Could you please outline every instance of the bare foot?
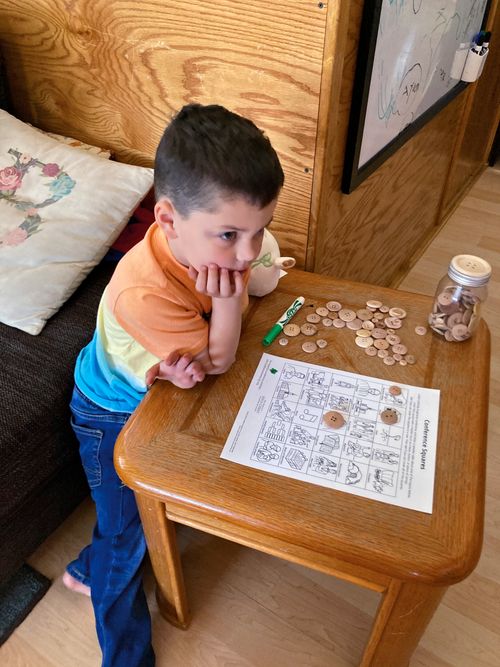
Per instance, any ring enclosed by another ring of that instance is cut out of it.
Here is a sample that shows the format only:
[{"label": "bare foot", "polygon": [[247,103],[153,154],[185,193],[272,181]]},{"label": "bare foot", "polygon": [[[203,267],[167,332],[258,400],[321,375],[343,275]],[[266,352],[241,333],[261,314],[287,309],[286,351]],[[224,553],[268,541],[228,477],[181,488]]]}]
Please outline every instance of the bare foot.
[{"label": "bare foot", "polygon": [[75,578],[69,573],[65,571],[62,577],[62,581],[65,587],[74,592],[82,594],[88,597],[91,595],[90,587],[82,583]]}]

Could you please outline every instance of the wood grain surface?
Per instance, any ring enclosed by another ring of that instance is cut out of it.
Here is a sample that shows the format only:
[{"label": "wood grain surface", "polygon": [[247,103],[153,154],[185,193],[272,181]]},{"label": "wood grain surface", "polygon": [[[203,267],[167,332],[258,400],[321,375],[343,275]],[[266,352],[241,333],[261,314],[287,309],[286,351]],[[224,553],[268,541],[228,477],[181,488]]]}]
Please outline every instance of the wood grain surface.
[{"label": "wood grain surface", "polygon": [[48,130],[68,134],[89,142],[110,147],[119,160],[150,166],[162,131],[170,116],[186,102],[220,103],[252,120],[267,133],[278,152],[286,174],[286,186],[273,225],[285,255],[294,255],[301,266],[305,263],[326,18],[326,6],[300,0],[255,1],[246,3],[224,0],[189,3],[173,0],[146,0],[139,2],[120,0],[0,0],[0,35],[15,108],[21,118]]},{"label": "wood grain surface", "polygon": [[[0,39],[16,114],[41,128],[70,135],[87,142],[111,148],[119,160],[149,166],[166,121],[184,102],[220,103],[254,120],[268,134],[284,165],[286,182],[272,228],[280,243],[282,254],[296,257],[298,267],[338,277],[394,286],[412,265],[483,167],[498,119],[498,49],[494,46],[480,82],[469,87],[474,99],[465,115],[465,93],[459,96],[349,196],[340,192],[363,0],[342,0],[334,3],[298,0],[254,0],[250,3],[223,0],[188,3],[171,0],[0,0]],[[498,0],[491,0],[490,21],[499,21]]]}]

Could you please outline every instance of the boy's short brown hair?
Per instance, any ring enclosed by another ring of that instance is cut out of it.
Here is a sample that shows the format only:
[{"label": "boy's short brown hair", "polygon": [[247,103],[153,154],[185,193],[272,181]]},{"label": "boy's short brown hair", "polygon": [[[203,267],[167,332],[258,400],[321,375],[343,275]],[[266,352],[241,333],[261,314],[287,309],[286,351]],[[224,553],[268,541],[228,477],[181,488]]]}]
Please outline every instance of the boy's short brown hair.
[{"label": "boy's short brown hair", "polygon": [[194,210],[210,210],[218,197],[227,198],[241,196],[262,209],[277,197],[284,181],[284,174],[278,157],[268,138],[253,122],[218,105],[189,104],[183,107],[174,117],[165,130],[158,147],[155,160],[155,198],[168,197],[181,215],[186,218]]}]

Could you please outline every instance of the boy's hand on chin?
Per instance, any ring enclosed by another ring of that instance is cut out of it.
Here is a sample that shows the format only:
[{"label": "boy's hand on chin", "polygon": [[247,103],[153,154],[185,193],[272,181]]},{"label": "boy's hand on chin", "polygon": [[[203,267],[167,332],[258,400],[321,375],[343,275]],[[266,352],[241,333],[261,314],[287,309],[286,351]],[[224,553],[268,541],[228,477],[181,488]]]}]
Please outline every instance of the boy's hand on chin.
[{"label": "boy's hand on chin", "polygon": [[170,354],[167,358],[154,366],[146,372],[146,382],[147,386],[151,386],[156,379],[167,380],[179,388],[192,388],[199,382],[203,381],[205,377],[205,371],[201,363],[197,360],[193,360],[192,355],[188,354],[181,355],[176,351]]},{"label": "boy's hand on chin", "polygon": [[195,282],[196,290],[200,293],[205,294],[214,298],[229,298],[242,295],[244,288],[243,276],[241,272],[218,267],[215,263],[207,266],[201,266],[198,272],[193,266],[189,266],[189,275]]}]

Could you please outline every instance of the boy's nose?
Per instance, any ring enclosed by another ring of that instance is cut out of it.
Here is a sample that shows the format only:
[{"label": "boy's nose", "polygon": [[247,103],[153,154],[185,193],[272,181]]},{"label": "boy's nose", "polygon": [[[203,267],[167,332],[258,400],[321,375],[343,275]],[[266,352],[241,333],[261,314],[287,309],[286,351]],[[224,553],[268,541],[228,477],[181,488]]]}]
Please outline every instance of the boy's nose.
[{"label": "boy's nose", "polygon": [[244,242],[239,245],[237,253],[237,259],[239,263],[249,264],[256,259],[260,251],[262,243],[260,242],[250,241],[248,242]]}]

